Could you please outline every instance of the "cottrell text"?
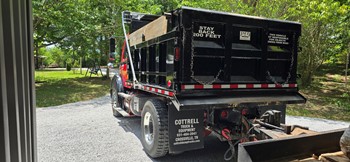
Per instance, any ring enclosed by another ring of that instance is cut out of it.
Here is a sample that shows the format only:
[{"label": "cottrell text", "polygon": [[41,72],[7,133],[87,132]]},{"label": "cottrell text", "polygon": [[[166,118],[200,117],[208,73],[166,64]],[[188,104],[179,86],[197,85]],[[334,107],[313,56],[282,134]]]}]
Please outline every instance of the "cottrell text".
[{"label": "cottrell text", "polygon": [[196,119],[179,119],[175,120],[175,125],[183,125],[194,124],[198,124],[199,122],[198,123],[198,118],[194,118]]}]

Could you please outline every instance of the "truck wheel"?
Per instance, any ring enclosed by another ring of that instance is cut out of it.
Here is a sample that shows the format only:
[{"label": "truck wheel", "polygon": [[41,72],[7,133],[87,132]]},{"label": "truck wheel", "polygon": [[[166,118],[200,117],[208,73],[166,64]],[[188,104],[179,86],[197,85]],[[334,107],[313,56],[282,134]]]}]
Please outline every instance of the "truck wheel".
[{"label": "truck wheel", "polygon": [[146,102],[143,108],[141,116],[141,142],[146,152],[150,157],[155,158],[165,156],[168,152],[169,148],[168,143],[168,113],[167,108],[164,103],[160,101],[155,99],[151,99]]},{"label": "truck wheel", "polygon": [[121,106],[119,96],[118,98],[118,93],[117,86],[115,82],[113,82],[111,93],[111,98],[112,108],[113,114],[115,117],[119,117],[123,116],[116,110],[116,108]]}]

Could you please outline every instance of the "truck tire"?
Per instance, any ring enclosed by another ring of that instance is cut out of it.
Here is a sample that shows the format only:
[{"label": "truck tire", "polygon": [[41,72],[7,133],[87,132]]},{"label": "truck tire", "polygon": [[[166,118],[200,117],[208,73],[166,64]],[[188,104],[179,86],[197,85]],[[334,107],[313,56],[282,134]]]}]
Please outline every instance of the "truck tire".
[{"label": "truck tire", "polygon": [[340,146],[341,150],[344,154],[346,156],[349,158],[350,158],[350,125],[344,132],[340,140]]},{"label": "truck tire", "polygon": [[155,99],[149,99],[145,104],[142,111],[141,118],[141,142],[143,146],[145,151],[150,157],[155,158],[165,156],[168,152],[169,148],[168,139],[168,113],[167,108],[165,104],[159,100]]},{"label": "truck tire", "polygon": [[114,116],[117,117],[121,117],[122,115],[116,110],[115,110],[116,108],[121,106],[120,102],[120,98],[118,96],[118,89],[116,84],[117,84],[113,78],[111,88],[111,95],[112,111]]}]

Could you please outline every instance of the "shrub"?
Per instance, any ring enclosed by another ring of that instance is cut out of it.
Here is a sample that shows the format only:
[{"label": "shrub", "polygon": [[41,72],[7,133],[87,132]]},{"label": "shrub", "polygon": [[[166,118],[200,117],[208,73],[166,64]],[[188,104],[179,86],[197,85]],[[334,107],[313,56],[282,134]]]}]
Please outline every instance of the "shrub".
[{"label": "shrub", "polygon": [[66,65],[66,70],[69,71],[71,70],[71,65],[69,64]]}]

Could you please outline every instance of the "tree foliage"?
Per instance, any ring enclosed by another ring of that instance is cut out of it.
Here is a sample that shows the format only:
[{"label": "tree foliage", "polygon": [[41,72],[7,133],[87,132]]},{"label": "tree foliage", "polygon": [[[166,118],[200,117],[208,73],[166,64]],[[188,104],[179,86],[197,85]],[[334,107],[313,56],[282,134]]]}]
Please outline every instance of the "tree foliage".
[{"label": "tree foliage", "polygon": [[108,54],[108,41],[110,37],[116,36],[119,50],[123,39],[117,36],[123,36],[121,25],[121,11],[128,10],[130,11],[154,14],[160,14],[177,8],[181,6],[188,6],[251,15],[288,20],[297,21],[302,23],[302,36],[299,41],[303,51],[299,53],[299,71],[302,75],[302,83],[306,85],[310,84],[313,75],[320,65],[326,61],[337,62],[346,62],[345,57],[349,48],[350,36],[350,0],[296,0],[292,1],[288,0],[209,0],[130,0],[126,1],[118,0],[103,0],[99,1],[87,0],[33,0],[33,4],[34,12],[33,17],[35,50],[53,44],[63,50],[65,54],[72,58],[77,58],[81,57],[97,59]]},{"label": "tree foliage", "polygon": [[304,50],[299,54],[299,72],[303,75],[302,82],[306,85],[310,85],[312,77],[315,72],[322,63],[329,59],[333,56],[340,52],[338,48],[339,44],[346,43],[339,38],[345,36],[338,28],[340,24],[345,23],[338,20],[338,18],[345,16],[339,11],[341,6],[339,2],[331,0],[316,1],[314,0],[305,0],[303,1],[298,1],[294,8],[290,8],[290,15],[292,15],[292,18],[303,23],[303,34],[301,38],[300,43]]}]

